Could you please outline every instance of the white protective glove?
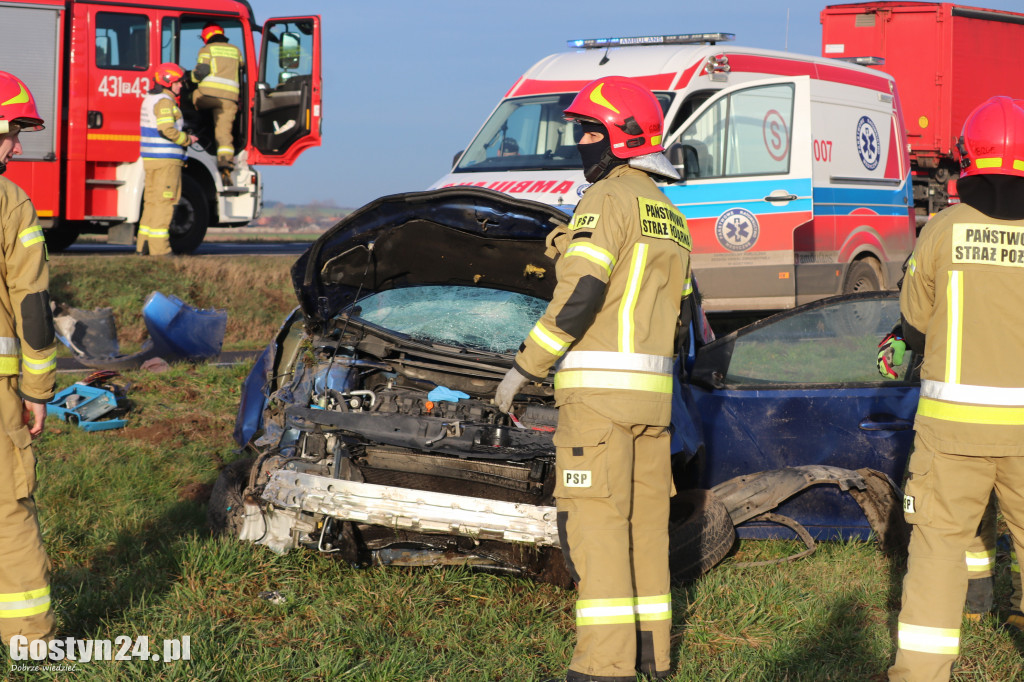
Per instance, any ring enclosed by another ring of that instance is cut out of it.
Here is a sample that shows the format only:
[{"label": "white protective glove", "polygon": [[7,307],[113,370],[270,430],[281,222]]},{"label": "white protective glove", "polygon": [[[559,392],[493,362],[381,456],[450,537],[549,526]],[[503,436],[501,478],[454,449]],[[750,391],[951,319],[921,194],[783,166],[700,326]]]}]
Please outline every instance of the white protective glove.
[{"label": "white protective glove", "polygon": [[528,383],[529,379],[523,375],[513,367],[506,374],[498,386],[495,395],[494,401],[501,412],[507,413],[510,411],[515,395]]}]

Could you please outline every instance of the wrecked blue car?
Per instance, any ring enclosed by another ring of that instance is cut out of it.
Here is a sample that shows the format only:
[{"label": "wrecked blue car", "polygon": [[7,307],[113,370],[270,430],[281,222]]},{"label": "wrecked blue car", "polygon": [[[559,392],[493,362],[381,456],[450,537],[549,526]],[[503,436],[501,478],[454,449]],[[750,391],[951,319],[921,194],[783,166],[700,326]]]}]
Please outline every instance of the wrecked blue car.
[{"label": "wrecked blue car", "polygon": [[[553,496],[555,468],[552,435],[557,422],[552,382],[528,385],[513,404],[518,425],[494,406],[491,400],[519,345],[543,311],[554,287],[554,262],[545,255],[545,234],[569,218],[560,210],[476,187],[386,196],[349,215],[316,241],[291,269],[299,304],[246,379],[234,435],[248,456],[225,467],[213,488],[208,514],[212,529],[283,552],[299,547],[335,554],[354,564],[419,565],[460,564],[569,584],[559,545]],[[678,372],[673,421],[673,473],[677,490],[670,521],[671,567],[676,580],[695,578],[726,556],[739,537],[800,537],[811,547],[820,539],[877,537],[886,546],[897,547],[904,541],[899,488],[909,448],[918,388],[912,375],[884,382],[874,368],[875,345],[900,316],[894,292],[848,295],[810,303],[715,339],[696,300]]]}]

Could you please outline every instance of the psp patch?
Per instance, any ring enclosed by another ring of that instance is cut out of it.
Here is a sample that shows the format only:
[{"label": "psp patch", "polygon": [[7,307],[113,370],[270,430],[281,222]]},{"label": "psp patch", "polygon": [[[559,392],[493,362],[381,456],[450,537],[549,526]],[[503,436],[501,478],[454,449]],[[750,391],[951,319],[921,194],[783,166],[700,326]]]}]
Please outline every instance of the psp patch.
[{"label": "psp patch", "polygon": [[565,470],[563,473],[563,484],[566,487],[581,488],[589,488],[592,484],[592,478],[590,470]]},{"label": "psp patch", "polygon": [[880,144],[878,130],[873,121],[867,116],[862,116],[857,123],[857,130],[856,132],[858,153],[863,164],[869,171],[873,171],[878,167],[880,156]]},{"label": "psp patch", "polygon": [[720,244],[730,251],[739,252],[749,250],[756,242],[759,235],[759,226],[756,216],[748,210],[741,208],[733,208],[720,215],[716,224],[716,236]]}]

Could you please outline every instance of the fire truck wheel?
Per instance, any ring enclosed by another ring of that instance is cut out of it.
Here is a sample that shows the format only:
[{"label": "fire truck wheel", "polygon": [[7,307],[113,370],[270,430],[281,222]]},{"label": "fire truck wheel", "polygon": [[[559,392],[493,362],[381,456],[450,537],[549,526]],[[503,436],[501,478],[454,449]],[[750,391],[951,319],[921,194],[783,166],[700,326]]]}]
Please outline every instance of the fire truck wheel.
[{"label": "fire truck wheel", "polygon": [[186,254],[191,253],[199,247],[203,241],[209,224],[209,207],[204,193],[199,183],[188,175],[182,175],[181,199],[175,209],[169,231],[170,245],[173,252],[177,254]]},{"label": "fire truck wheel", "polygon": [[47,248],[49,252],[59,252],[65,250],[76,241],[80,233],[78,229],[66,224],[59,224],[44,230],[44,235]]},{"label": "fire truck wheel", "polygon": [[877,291],[881,289],[880,280],[877,269],[870,264],[869,259],[864,259],[852,263],[847,273],[843,289],[844,294],[869,291]]}]

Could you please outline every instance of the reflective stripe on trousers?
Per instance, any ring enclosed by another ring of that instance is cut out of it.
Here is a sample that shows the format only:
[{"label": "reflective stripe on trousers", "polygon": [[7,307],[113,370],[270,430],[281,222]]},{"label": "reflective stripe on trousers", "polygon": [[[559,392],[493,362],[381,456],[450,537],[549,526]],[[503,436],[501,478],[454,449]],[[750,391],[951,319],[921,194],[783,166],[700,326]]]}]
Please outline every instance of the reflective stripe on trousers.
[{"label": "reflective stripe on trousers", "polygon": [[924,653],[937,654],[945,656],[959,654],[960,629],[937,628],[913,625],[900,622],[898,626],[898,644],[900,649]]},{"label": "reflective stripe on trousers", "polygon": [[632,623],[638,620],[642,621],[671,620],[672,616],[671,603],[671,595],[660,595],[651,597],[601,599],[578,600],[576,604],[576,626],[595,625],[609,625],[627,623]]},{"label": "reflective stripe on trousers", "polygon": [[0,594],[0,618],[21,618],[46,612],[50,607],[50,586],[26,592],[16,593]]}]

